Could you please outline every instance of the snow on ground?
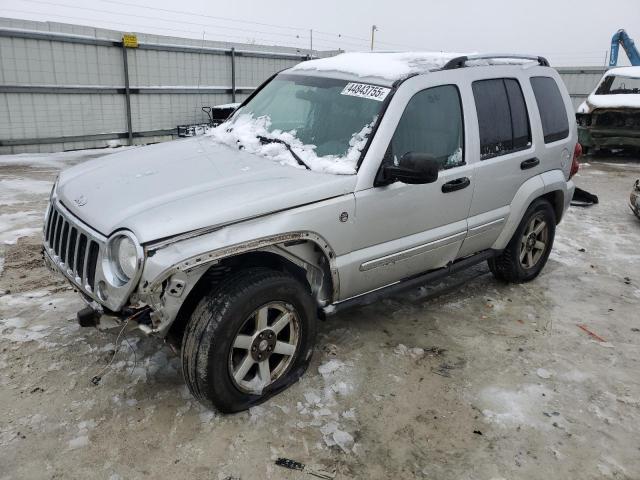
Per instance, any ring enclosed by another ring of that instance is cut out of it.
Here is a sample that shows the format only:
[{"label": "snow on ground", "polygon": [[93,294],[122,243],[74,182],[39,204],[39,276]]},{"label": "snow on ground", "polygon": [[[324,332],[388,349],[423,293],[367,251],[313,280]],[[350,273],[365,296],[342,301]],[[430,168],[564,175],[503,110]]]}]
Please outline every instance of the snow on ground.
[{"label": "snow on ground", "polygon": [[[66,167],[87,159],[105,155],[133,147],[121,147],[117,149],[97,149],[52,153],[37,153],[6,155],[0,155],[0,205],[3,209],[0,213],[0,245],[15,244],[18,239],[38,234],[41,230],[41,226],[44,215],[44,209],[34,203],[34,197],[45,199],[50,192],[57,172]],[[0,272],[3,264],[3,256],[0,250]],[[25,170],[32,174],[25,176]]]},{"label": "snow on ground", "polygon": [[[0,271],[0,465],[6,478],[137,478],[141,475],[156,478],[239,478],[294,479],[301,475],[273,465],[276,458],[287,457],[337,474],[336,479],[369,478],[529,478],[640,479],[637,432],[640,421],[640,384],[638,380],[640,333],[637,317],[640,222],[627,210],[628,192],[639,171],[636,164],[594,161],[575,178],[578,185],[600,196],[600,204],[588,209],[572,208],[558,228],[554,251],[540,279],[521,285],[503,285],[493,280],[483,265],[420,290],[341,313],[319,324],[317,347],[309,369],[297,384],[248,412],[228,416],[206,409],[190,395],[181,378],[180,358],[158,340],[127,331],[117,342],[118,330],[100,331],[78,327],[74,313],[85,305],[74,292],[49,274],[39,261],[38,232],[8,245],[0,242],[0,263],[6,253],[5,271]],[[44,158],[8,166],[0,156],[0,179],[14,182],[12,192],[0,206],[1,236],[20,228],[40,229],[48,192],[58,170]],[[576,325],[580,324],[607,340],[599,343]],[[114,358],[97,386],[90,382]]]}]

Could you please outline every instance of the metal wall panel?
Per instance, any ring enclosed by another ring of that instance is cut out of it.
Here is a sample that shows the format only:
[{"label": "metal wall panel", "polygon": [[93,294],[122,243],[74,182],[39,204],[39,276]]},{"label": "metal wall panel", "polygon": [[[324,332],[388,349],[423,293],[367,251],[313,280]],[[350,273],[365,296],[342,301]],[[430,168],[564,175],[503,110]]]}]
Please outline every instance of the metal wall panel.
[{"label": "metal wall panel", "polygon": [[603,67],[566,67],[562,68],[558,68],[559,73],[569,92],[575,109],[581,104],[594,89],[600,80],[607,68]]},{"label": "metal wall panel", "polygon": [[[232,102],[233,70],[236,89],[250,89],[236,92],[236,101],[243,101],[250,91],[275,72],[296,64],[307,56],[307,52],[292,48],[207,41],[143,34],[138,34],[139,48],[126,50],[131,109],[131,140],[129,140],[126,101],[126,80],[121,42],[122,32],[75,25],[0,18],[0,153],[31,152],[100,147],[116,143],[140,143],[167,140],[178,125],[205,122],[207,118],[201,107]],[[237,52],[232,61],[231,48]]]},{"label": "metal wall panel", "polygon": [[171,129],[183,124],[203,123],[209,120],[201,109],[203,105],[214,105],[228,102],[230,96],[226,94],[199,94],[156,94],[134,95],[131,100],[133,127],[134,131],[149,131],[159,129]]}]

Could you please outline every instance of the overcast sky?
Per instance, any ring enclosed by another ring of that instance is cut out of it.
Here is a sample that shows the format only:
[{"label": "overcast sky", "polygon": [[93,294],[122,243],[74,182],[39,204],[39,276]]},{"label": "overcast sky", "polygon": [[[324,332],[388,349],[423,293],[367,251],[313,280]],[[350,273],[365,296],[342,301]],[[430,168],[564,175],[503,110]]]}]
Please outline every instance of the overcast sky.
[{"label": "overcast sky", "polygon": [[[538,0],[525,2],[518,0],[329,0],[316,1],[292,0],[190,0],[186,2],[171,0],[0,0],[0,16],[89,25],[122,30],[201,38],[204,32],[205,39],[287,45],[309,48],[309,29],[313,29],[314,49],[368,50],[372,25],[377,25],[375,49],[396,50],[409,49],[468,52],[512,52],[542,54],[548,57],[554,65],[604,65],[612,34],[622,27],[640,43],[640,0],[619,0],[612,2],[589,0]],[[628,64],[625,54],[621,51],[619,64]]]}]

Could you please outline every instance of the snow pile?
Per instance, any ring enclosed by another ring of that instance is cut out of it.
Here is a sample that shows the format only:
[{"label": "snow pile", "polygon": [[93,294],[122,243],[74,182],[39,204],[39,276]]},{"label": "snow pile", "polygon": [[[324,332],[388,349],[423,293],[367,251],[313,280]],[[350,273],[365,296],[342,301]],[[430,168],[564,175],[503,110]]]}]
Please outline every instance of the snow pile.
[{"label": "snow pile", "polygon": [[410,348],[403,344],[399,344],[394,350],[395,356],[404,356],[408,355],[415,359],[421,358],[425,353],[424,349],[419,347],[414,347]]},{"label": "snow pile", "polygon": [[516,390],[505,389],[497,387],[488,387],[479,394],[479,405],[484,416],[492,422],[504,427],[523,425],[543,429],[548,429],[549,425],[540,415],[541,410],[550,399],[552,395],[552,391],[542,386],[529,384],[522,386]]},{"label": "snow pile", "polygon": [[318,368],[319,373],[324,377],[332,374],[344,367],[344,363],[335,359],[333,359],[321,365]]},{"label": "snow pile", "polygon": [[284,144],[278,143],[261,143],[258,137],[265,137],[272,140],[285,141],[310,169],[317,172],[348,175],[356,173],[357,162],[371,132],[375,119],[371,123],[364,126],[362,130],[354,134],[349,143],[349,148],[344,156],[329,155],[320,157],[315,152],[316,145],[304,145],[295,135],[295,130],[287,132],[276,130],[270,131],[271,121],[269,117],[253,118],[252,114],[242,114],[230,121],[222,124],[207,133],[215,142],[235,148],[240,148],[250,153],[261,156],[281,164],[303,169],[306,168],[299,164]]},{"label": "snow pile", "polygon": [[342,423],[346,421],[350,424],[355,421],[355,412],[353,408],[346,410],[340,409],[338,401],[346,399],[355,390],[351,378],[351,367],[338,359],[333,359],[319,366],[318,370],[322,377],[325,386],[318,390],[311,390],[304,393],[304,402],[298,402],[297,409],[301,415],[309,416],[310,420],[306,422],[298,422],[297,427],[302,428],[309,426],[318,427],[326,446],[340,448],[344,453],[355,452],[356,445],[353,434],[346,430],[353,430],[353,424],[348,428]]},{"label": "snow pile", "polygon": [[337,445],[343,452],[348,453],[350,452],[354,445],[354,439],[352,435],[347,432],[340,430],[339,425],[335,422],[329,422],[320,429],[324,437],[325,443],[329,446]]},{"label": "snow pile", "polygon": [[415,73],[422,73],[441,68],[450,60],[466,54],[458,53],[418,52],[376,52],[372,53],[350,52],[331,57],[307,61],[299,64],[291,69],[295,71],[312,71],[345,73],[360,77],[375,77],[390,81],[406,77]]},{"label": "snow pile", "polygon": [[537,376],[543,379],[550,379],[553,374],[553,373],[543,368],[538,368],[536,371]]}]

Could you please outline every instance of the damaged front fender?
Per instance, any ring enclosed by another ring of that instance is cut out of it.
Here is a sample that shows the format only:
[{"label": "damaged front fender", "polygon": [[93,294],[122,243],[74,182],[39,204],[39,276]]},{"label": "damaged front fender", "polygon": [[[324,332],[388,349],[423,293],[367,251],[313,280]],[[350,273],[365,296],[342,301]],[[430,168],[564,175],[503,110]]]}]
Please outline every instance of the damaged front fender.
[{"label": "damaged front fender", "polygon": [[[166,244],[157,251],[150,250],[143,277],[147,279],[140,284],[136,299],[150,306],[153,312],[151,315],[152,333],[166,333],[178,314],[186,298],[207,271],[224,260],[249,252],[269,252],[280,256],[305,270],[312,292],[321,306],[337,297],[339,289],[339,281],[334,252],[323,238],[313,232],[293,232],[265,237],[220,248],[206,250],[206,246],[211,244],[208,239],[199,237],[171,244]],[[302,242],[310,242],[321,251],[328,262],[328,268],[331,278],[331,291],[322,293],[325,282],[322,268],[314,262],[313,258],[296,248]],[[189,254],[194,250],[203,250],[196,255]]]}]

